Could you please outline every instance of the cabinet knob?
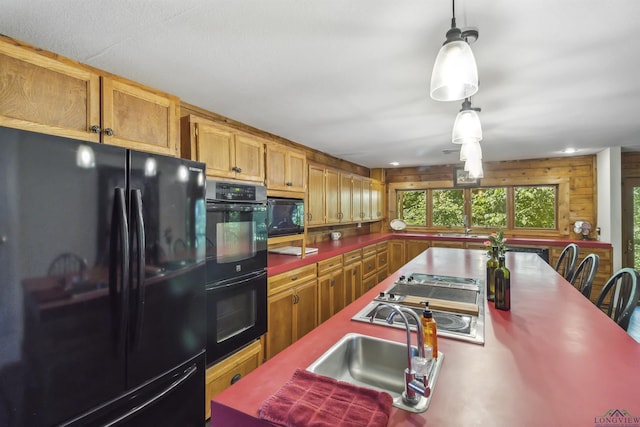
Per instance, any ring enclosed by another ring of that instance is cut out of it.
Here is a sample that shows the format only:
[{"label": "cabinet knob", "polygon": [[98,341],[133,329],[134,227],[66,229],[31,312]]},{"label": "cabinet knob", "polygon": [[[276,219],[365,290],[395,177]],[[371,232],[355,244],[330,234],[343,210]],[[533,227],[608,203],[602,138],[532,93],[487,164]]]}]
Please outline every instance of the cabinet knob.
[{"label": "cabinet knob", "polygon": [[96,125],[92,125],[94,126],[91,126],[90,131],[93,133],[100,133],[101,131],[101,130],[100,126]]},{"label": "cabinet knob", "polygon": [[105,130],[104,128],[104,133],[108,136],[113,136],[114,134],[113,130],[110,128],[106,128]]},{"label": "cabinet knob", "polygon": [[286,182],[286,186],[293,186],[293,183],[291,182]]}]

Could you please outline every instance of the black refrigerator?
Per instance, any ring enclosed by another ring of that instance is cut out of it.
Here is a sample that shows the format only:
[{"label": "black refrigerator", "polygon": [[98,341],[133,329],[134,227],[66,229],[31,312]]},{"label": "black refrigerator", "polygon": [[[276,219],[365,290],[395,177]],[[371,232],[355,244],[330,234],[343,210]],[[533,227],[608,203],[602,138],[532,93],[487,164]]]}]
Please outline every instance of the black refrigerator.
[{"label": "black refrigerator", "polygon": [[99,426],[203,427],[204,421],[204,383],[206,319],[205,290],[206,213],[204,164],[83,141],[0,127],[0,427]]}]

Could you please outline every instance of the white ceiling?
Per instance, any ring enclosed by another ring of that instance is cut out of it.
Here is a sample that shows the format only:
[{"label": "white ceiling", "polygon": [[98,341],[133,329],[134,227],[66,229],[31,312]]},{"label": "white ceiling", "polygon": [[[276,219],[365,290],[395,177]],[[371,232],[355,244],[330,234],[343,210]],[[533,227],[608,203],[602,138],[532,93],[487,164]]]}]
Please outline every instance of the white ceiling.
[{"label": "white ceiling", "polygon": [[[451,0],[0,0],[0,33],[176,95],[184,101],[366,167],[389,167],[389,162],[398,161],[402,167],[458,163],[458,153],[444,154],[443,150],[458,148],[450,142],[452,125],[461,102],[440,103],[429,98],[430,72],[451,20]],[[561,150],[572,146],[581,150],[576,154],[592,154],[608,146],[639,150],[640,54],[637,34],[640,22],[640,0],[457,0],[456,9],[457,27],[477,27],[480,35],[472,47],[478,66],[481,88],[472,99],[473,106],[482,108],[484,160],[491,161],[562,156]]]}]

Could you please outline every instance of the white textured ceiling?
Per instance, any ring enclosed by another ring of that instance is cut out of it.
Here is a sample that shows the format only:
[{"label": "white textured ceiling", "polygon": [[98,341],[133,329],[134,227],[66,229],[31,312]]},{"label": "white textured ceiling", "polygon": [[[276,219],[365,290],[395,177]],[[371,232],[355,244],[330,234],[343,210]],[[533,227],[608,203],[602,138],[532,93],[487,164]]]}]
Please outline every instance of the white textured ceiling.
[{"label": "white textured ceiling", "polygon": [[[389,167],[389,162],[398,161],[402,167],[457,163],[457,153],[443,154],[443,150],[458,148],[450,142],[452,125],[461,102],[442,103],[432,100],[428,95],[432,65],[451,22],[451,0],[0,0],[0,33],[179,96],[184,101],[347,160],[369,167]],[[455,7],[458,27],[478,27],[481,36],[472,46],[478,66],[481,86],[471,103],[482,110],[484,160],[491,161],[561,156],[562,149],[574,146],[589,155],[609,146],[640,150],[638,110],[640,103],[640,51],[637,35],[640,19],[640,0],[458,0]]]}]

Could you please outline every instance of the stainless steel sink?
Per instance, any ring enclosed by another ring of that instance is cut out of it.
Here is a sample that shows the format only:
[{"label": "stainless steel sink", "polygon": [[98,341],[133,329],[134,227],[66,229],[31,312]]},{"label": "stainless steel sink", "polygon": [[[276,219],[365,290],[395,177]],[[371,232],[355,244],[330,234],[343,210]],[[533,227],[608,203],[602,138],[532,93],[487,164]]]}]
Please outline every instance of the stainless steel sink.
[{"label": "stainless steel sink", "polygon": [[[407,353],[406,344],[349,332],[308,367],[308,371],[360,386],[387,392],[393,397],[393,406],[412,412],[418,413],[427,411],[444,355],[440,352],[438,359],[431,364],[428,380],[428,384],[431,390],[430,397],[422,397],[417,405],[411,406],[404,403],[402,397],[404,389],[404,371],[407,366]],[[417,356],[417,348],[412,346],[412,354]]]}]

